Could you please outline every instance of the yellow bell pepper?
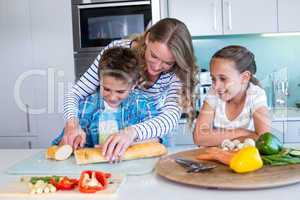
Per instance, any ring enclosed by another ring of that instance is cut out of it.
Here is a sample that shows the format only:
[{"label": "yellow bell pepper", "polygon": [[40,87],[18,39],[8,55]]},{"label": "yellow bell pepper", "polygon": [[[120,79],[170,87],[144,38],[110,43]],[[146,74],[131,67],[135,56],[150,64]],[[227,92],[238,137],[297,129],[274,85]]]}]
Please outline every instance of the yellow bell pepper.
[{"label": "yellow bell pepper", "polygon": [[255,147],[245,147],[235,154],[230,161],[230,168],[236,172],[239,173],[244,173],[254,171],[262,167],[263,166],[263,162],[260,156],[258,149]]}]

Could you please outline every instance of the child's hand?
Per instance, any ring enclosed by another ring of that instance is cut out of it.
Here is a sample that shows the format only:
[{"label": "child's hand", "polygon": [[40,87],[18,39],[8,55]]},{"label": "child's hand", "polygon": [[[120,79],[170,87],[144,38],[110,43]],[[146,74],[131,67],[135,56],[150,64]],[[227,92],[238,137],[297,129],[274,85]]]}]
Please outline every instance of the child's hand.
[{"label": "child's hand", "polygon": [[78,148],[78,142],[75,146],[75,139],[83,132],[85,134],[83,130],[80,128],[79,123],[77,119],[70,119],[66,124],[64,130],[64,135],[60,143],[61,144],[67,144],[72,146],[74,150]]},{"label": "child's hand", "polygon": [[105,156],[109,161],[113,162],[117,162],[121,160],[122,160],[123,157],[125,152],[130,145],[132,144],[136,137],[136,133],[135,133],[134,129],[129,127],[124,130],[122,130],[118,133],[113,133],[115,134],[110,135],[103,145],[102,148],[102,152],[104,157]]}]

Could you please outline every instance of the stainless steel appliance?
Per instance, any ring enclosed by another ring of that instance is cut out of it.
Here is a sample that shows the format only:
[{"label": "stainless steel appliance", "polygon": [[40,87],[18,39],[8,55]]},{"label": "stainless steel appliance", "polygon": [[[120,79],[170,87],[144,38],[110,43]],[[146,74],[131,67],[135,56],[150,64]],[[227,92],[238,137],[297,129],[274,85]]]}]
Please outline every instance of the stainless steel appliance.
[{"label": "stainless steel appliance", "polygon": [[196,110],[200,110],[200,109],[202,106],[206,96],[208,92],[212,85],[211,76],[210,78],[210,73],[211,72],[204,70],[199,73],[198,77],[200,81],[198,85],[198,90],[199,98],[196,106]]},{"label": "stainless steel appliance", "polygon": [[74,49],[75,71],[77,79],[87,69],[101,49],[112,41],[126,37],[133,34],[142,33],[147,27],[151,25],[152,15],[151,4],[151,0],[73,0],[72,3],[73,38]]}]

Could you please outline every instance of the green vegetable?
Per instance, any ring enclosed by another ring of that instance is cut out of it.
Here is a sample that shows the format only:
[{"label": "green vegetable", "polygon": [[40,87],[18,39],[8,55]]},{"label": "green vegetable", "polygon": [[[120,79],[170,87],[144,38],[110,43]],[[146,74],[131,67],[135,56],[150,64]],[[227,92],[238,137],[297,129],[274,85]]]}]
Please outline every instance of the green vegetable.
[{"label": "green vegetable", "polygon": [[264,165],[269,165],[276,166],[292,164],[299,164],[300,162],[300,157],[294,157],[290,155],[290,152],[294,150],[292,150],[287,148],[283,148],[278,154],[267,155],[263,155],[262,158]]},{"label": "green vegetable", "polygon": [[282,150],[283,146],[279,139],[274,135],[269,132],[267,132],[260,136],[256,142],[256,146],[260,153],[260,154],[265,155],[270,155],[279,153]]},{"label": "green vegetable", "polygon": [[37,176],[35,177],[31,177],[30,179],[30,183],[35,184],[36,184],[37,181],[40,180],[44,181],[46,183],[50,183],[50,181],[51,177],[53,177],[55,180],[56,181],[58,182],[60,178],[60,176],[49,176],[37,177]]},{"label": "green vegetable", "polygon": [[289,152],[290,155],[296,157],[300,157],[300,150],[294,150],[296,149],[292,150]]}]

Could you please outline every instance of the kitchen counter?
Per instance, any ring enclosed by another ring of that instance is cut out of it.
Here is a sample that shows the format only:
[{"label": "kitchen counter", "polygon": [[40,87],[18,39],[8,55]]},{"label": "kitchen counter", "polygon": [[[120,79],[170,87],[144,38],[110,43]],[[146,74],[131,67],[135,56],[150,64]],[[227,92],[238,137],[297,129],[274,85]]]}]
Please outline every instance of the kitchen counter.
[{"label": "kitchen counter", "polygon": [[[300,193],[300,183],[288,186],[269,189],[253,190],[228,190],[208,189],[188,186],[168,181],[153,172],[149,174],[137,176],[128,176],[120,189],[116,197],[112,197],[111,199],[138,200],[156,200],[160,199],[169,200],[179,200],[200,199],[211,200],[209,199],[231,200],[236,199],[251,200],[256,199],[269,200],[280,200],[287,198],[290,200],[299,199]],[[16,180],[19,176],[8,175],[4,172],[8,167],[19,161],[36,153],[41,150],[0,150],[0,174],[1,172],[0,186],[10,181]],[[188,149],[192,146],[182,146],[170,151],[175,152],[184,149]],[[34,195],[31,199],[37,199]],[[74,196],[69,198],[74,200]],[[5,198],[8,199],[15,199],[13,198]]]}]

